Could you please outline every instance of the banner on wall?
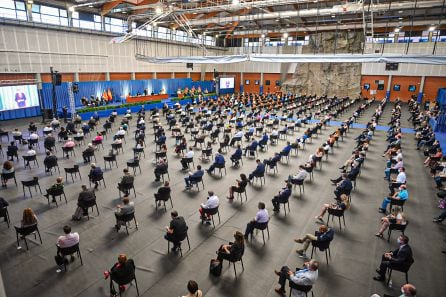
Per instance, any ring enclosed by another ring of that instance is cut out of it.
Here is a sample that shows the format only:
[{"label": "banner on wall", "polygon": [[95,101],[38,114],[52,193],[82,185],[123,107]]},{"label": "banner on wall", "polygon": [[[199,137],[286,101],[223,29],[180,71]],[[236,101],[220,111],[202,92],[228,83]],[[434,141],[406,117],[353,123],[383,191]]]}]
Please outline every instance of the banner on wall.
[{"label": "banner on wall", "polygon": [[39,106],[39,98],[38,96],[37,85],[18,85],[14,86],[10,86],[0,87],[0,111],[12,110],[32,107]]}]

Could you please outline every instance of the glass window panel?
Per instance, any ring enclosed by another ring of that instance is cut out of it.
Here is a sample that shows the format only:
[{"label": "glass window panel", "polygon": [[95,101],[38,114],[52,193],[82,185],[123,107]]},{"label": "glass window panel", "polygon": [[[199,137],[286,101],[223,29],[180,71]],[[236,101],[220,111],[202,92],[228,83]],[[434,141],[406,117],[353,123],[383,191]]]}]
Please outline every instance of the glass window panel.
[{"label": "glass window panel", "polygon": [[17,11],[17,19],[22,20],[27,20],[27,16],[26,11]]},{"label": "glass window panel", "polygon": [[71,26],[75,27],[79,27],[79,22],[81,22],[77,19],[73,19],[72,21],[73,25]]},{"label": "glass window panel", "polygon": [[94,29],[94,24],[93,22],[83,21],[81,19],[79,27],[82,28],[90,29]]},{"label": "glass window panel", "polygon": [[110,27],[112,27],[108,24],[105,24],[105,31],[110,31]]},{"label": "glass window panel", "polygon": [[111,22],[109,22],[113,25],[117,25],[122,26],[123,22],[121,19],[111,18]]},{"label": "glass window panel", "polygon": [[59,16],[59,10],[60,9],[46,6],[41,6],[41,7],[40,11],[42,15],[43,14],[54,16]]},{"label": "glass window panel", "polygon": [[72,18],[75,19],[79,19],[79,13],[75,11],[73,12],[72,13]]},{"label": "glass window panel", "polygon": [[41,17],[39,13],[32,13],[32,18],[34,22],[41,22]]},{"label": "glass window panel", "polygon": [[158,30],[158,32],[164,33],[167,32],[167,28],[163,27],[159,27]]},{"label": "glass window panel", "polygon": [[101,23],[95,23],[95,30],[100,30],[98,31],[102,30],[102,26]]},{"label": "glass window panel", "polygon": [[60,9],[60,16],[63,17],[67,17],[67,11],[63,9]]},{"label": "glass window panel", "polygon": [[15,8],[15,4],[13,0],[1,0],[0,3],[0,7],[12,9],[14,10]]},{"label": "glass window panel", "polygon": [[60,24],[63,26],[68,26],[68,19],[66,18],[60,18]]},{"label": "glass window panel", "polygon": [[16,1],[16,9],[19,10],[25,11],[26,9],[25,10],[25,6],[24,2]]},{"label": "glass window panel", "polygon": [[111,29],[110,31],[112,32],[121,33],[123,32],[123,27],[121,26],[113,26],[112,24]]},{"label": "glass window panel", "polygon": [[40,12],[40,5],[36,4],[33,4],[32,7],[32,12],[36,12],[36,13]]},{"label": "glass window panel", "polygon": [[94,15],[94,21],[97,22],[101,22],[101,16],[97,15]]},{"label": "glass window panel", "polygon": [[0,7],[0,17],[9,18],[14,18],[14,19],[16,18],[16,14],[15,10],[3,8]]},{"label": "glass window panel", "polygon": [[53,24],[58,25],[60,24],[59,17],[55,16],[45,15],[41,15],[41,19],[43,23]]}]

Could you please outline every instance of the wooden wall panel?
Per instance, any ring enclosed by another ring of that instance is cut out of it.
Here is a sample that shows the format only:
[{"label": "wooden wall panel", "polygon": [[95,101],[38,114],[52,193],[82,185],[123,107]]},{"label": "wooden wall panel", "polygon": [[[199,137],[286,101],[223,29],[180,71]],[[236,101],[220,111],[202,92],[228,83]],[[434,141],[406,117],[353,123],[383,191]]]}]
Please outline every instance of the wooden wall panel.
[{"label": "wooden wall panel", "polygon": [[[282,88],[280,86],[276,86],[276,81],[281,79],[281,74],[279,73],[264,73],[263,78],[263,87],[264,93],[268,93],[278,91]],[[266,85],[266,81],[268,80],[270,81],[270,85]]]},{"label": "wooden wall panel", "polygon": [[188,73],[186,72],[176,72],[174,73],[175,77],[176,78],[188,78]]},{"label": "wooden wall panel", "polygon": [[423,100],[435,101],[437,96],[438,90],[438,89],[442,88],[446,88],[446,77],[427,77],[425,78],[424,89],[424,96]]},{"label": "wooden wall panel", "polygon": [[[259,93],[260,91],[260,81],[261,77],[260,73],[243,73],[243,81],[242,81],[244,92],[253,93]],[[256,86],[255,82],[257,79],[259,82],[258,86],[257,84]],[[248,79],[249,81],[249,85],[247,85],[245,84]]]},{"label": "wooden wall panel", "polygon": [[[385,99],[388,82],[388,76],[384,75],[365,75],[361,77],[361,92],[362,96],[366,98],[370,98],[374,97],[378,100]],[[378,84],[374,82],[378,80],[384,80],[384,89],[382,90],[378,90]],[[365,90],[363,85],[367,83],[371,85],[369,90]],[[376,94],[371,96],[370,91],[372,90],[376,90]]]},{"label": "wooden wall panel", "polygon": [[106,80],[105,73],[79,73],[79,81],[104,81]]},{"label": "wooden wall panel", "polygon": [[110,73],[110,81],[121,80],[131,80],[131,73],[123,73],[117,72],[115,73]]},{"label": "wooden wall panel", "polygon": [[157,79],[171,79],[172,77],[172,73],[170,72],[160,72],[158,73],[157,71]]},{"label": "wooden wall panel", "polygon": [[[398,98],[402,101],[406,102],[410,99],[412,95],[418,96],[419,90],[420,92],[420,87],[421,77],[417,76],[392,76],[391,86],[390,93],[390,100],[393,101],[397,99]],[[414,85],[416,86],[416,90],[414,92],[410,92],[408,89],[410,85]],[[400,91],[394,91],[394,85],[400,85]]]},{"label": "wooden wall panel", "polygon": [[200,80],[201,76],[201,73],[199,72],[192,72],[191,75],[191,79],[194,81],[200,81],[201,79]]},{"label": "wooden wall panel", "polygon": [[138,80],[146,80],[153,79],[154,75],[153,73],[149,72],[148,73],[144,72],[139,72],[141,73],[135,73],[135,79]]}]

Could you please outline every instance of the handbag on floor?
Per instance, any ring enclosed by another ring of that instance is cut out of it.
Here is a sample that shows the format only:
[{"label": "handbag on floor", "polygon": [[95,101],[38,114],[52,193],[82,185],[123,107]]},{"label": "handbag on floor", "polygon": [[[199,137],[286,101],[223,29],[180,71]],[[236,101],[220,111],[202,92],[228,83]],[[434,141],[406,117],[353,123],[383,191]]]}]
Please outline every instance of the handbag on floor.
[{"label": "handbag on floor", "polygon": [[215,259],[211,259],[210,264],[210,273],[215,276],[220,276],[222,271],[222,262],[219,260]]}]

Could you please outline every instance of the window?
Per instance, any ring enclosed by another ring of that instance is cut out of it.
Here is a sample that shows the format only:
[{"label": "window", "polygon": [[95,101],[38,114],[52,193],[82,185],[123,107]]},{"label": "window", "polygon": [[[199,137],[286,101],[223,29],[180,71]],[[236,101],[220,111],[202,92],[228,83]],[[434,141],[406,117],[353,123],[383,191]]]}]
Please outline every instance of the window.
[{"label": "window", "polygon": [[102,31],[102,26],[101,17],[98,15],[94,15],[82,12],[81,13],[77,12],[73,12],[72,15],[73,27],[85,28],[86,29]]},{"label": "window", "polygon": [[1,0],[0,3],[0,17],[16,19],[23,20],[27,20],[27,17],[26,10],[24,2],[11,0]]},{"label": "window", "polygon": [[43,5],[34,4],[32,7],[32,15],[33,21],[57,25],[68,26],[67,10]]},{"label": "window", "polygon": [[122,33],[126,31],[127,31],[127,25],[125,21],[121,19],[106,17],[105,20],[105,31],[108,31],[118,33]]}]

